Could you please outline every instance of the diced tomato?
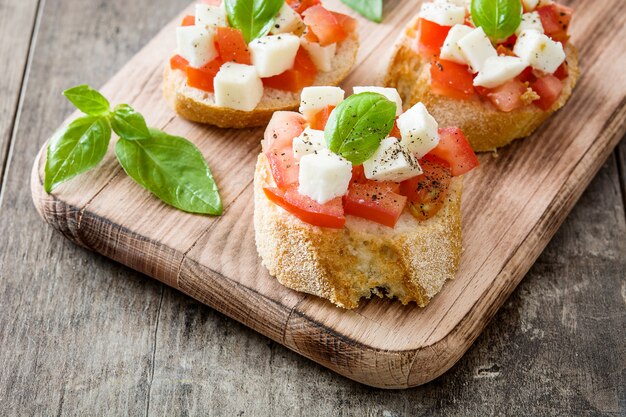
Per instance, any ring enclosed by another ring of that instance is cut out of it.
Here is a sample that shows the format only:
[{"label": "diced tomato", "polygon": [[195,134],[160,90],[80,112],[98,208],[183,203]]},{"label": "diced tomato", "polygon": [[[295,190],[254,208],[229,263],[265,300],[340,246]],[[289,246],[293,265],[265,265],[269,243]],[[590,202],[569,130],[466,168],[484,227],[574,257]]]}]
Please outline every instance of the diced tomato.
[{"label": "diced tomato", "polygon": [[189,65],[188,61],[181,56],[179,55],[174,55],[170,60],[170,64],[171,68],[177,70],[186,71]]},{"label": "diced tomato", "polygon": [[191,15],[188,15],[183,18],[181,25],[182,26],[194,26],[195,24],[195,16]]},{"label": "diced tomato", "polygon": [[324,204],[320,204],[307,196],[298,193],[297,186],[292,186],[284,191],[276,188],[264,188],[264,192],[268,199],[305,222],[316,226],[340,229],[344,227],[345,223],[344,211],[341,198],[339,197]]},{"label": "diced tomato", "polygon": [[553,40],[561,42],[565,44],[569,39],[568,31],[572,16],[573,10],[566,6],[555,3],[552,3],[545,6],[540,7],[536,10],[539,14],[545,34],[552,38]]},{"label": "diced tomato", "polygon": [[390,137],[394,137],[398,139],[401,139],[401,133],[399,128],[397,124],[397,117],[396,120],[395,119],[393,127],[389,135]]},{"label": "diced tomato", "polygon": [[497,46],[496,51],[499,56],[515,56],[515,55],[512,50],[512,47],[508,47],[502,44]]},{"label": "diced tomato", "polygon": [[531,83],[535,81],[536,79],[533,69],[530,65],[519,75],[516,78],[520,81],[524,83],[527,82]]},{"label": "diced tomato", "polygon": [[439,143],[436,148],[429,152],[428,156],[434,156],[446,162],[450,167],[452,176],[457,176],[462,175],[470,171],[479,165],[478,159],[466,137],[459,128],[453,127],[451,128],[439,128],[439,134],[440,138]]},{"label": "diced tomato", "polygon": [[299,172],[299,166],[294,156],[291,145],[287,147],[279,148],[272,148],[270,151],[266,152],[273,178],[278,188],[285,189],[294,184],[298,184]]},{"label": "diced tomato", "polygon": [[288,3],[290,7],[300,14],[303,14],[304,11],[311,7],[321,4],[321,0],[287,0]]},{"label": "diced tomato", "polygon": [[186,70],[187,76],[187,82],[189,86],[198,89],[209,92],[214,92],[214,79],[223,63],[219,57],[218,57],[203,67],[199,68],[188,66]]},{"label": "diced tomato", "polygon": [[560,80],[564,80],[569,77],[569,70],[568,65],[566,60],[564,63],[559,66],[553,75],[559,79]]},{"label": "diced tomato", "polygon": [[517,40],[517,36],[514,34],[513,34],[506,40],[499,45],[497,46],[501,46],[509,50],[512,50]]},{"label": "diced tomato", "polygon": [[384,225],[390,227],[394,227],[402,213],[406,204],[407,198],[392,191],[386,186],[373,181],[369,181],[365,183],[352,183],[347,194],[343,197],[344,209],[345,213],[370,220]]},{"label": "diced tomato", "polygon": [[320,46],[327,46],[342,41],[348,37],[349,33],[341,25],[336,15],[320,5],[316,5],[307,9],[303,14],[304,16],[304,22],[318,38]]},{"label": "diced tomato", "polygon": [[324,130],[331,113],[334,110],[335,106],[329,105],[323,109],[319,111],[312,116],[310,122],[310,128],[317,130]]},{"label": "diced tomato", "polygon": [[438,56],[446,38],[451,28],[450,26],[442,26],[428,20],[421,18],[419,20],[419,29],[420,33],[418,43],[418,51],[424,54]]},{"label": "diced tomato", "polygon": [[313,32],[310,27],[307,26],[307,27],[303,35],[303,36],[307,41],[315,43],[319,43],[319,39]]},{"label": "diced tomato", "polygon": [[510,112],[516,109],[523,107],[525,104],[520,97],[527,91],[526,85],[518,79],[513,79],[498,87],[489,90],[486,95],[493,105],[499,110],[503,112]]},{"label": "diced tomato", "polygon": [[331,12],[335,17],[338,23],[343,29],[346,34],[349,34],[355,32],[357,28],[357,20],[348,15],[332,11]]},{"label": "diced tomato", "polygon": [[[350,184],[364,184],[372,181],[366,178],[363,165],[358,165],[352,167],[352,176]],[[395,182],[389,181],[375,181],[378,186],[395,193],[399,193],[400,189],[400,184]]]},{"label": "diced tomato", "polygon": [[297,52],[293,68],[282,73],[276,76],[262,79],[264,86],[290,92],[299,92],[304,88],[312,85],[315,81],[318,72],[317,68],[306,50],[300,48]]},{"label": "diced tomato", "polygon": [[452,175],[447,163],[430,155],[426,155],[420,162],[423,172],[420,176],[402,182],[400,189],[402,194],[408,197],[408,205],[411,212],[418,220],[423,221],[435,216],[444,205],[447,197],[451,181]]},{"label": "diced tomato", "polygon": [[431,75],[431,88],[434,93],[458,99],[467,99],[472,97],[474,93],[473,76],[466,65],[461,65],[450,61],[439,59],[434,59],[431,65],[430,73]]},{"label": "diced tomato", "polygon": [[563,88],[563,82],[553,75],[546,75],[531,84],[531,88],[540,96],[540,99],[533,102],[535,104],[541,109],[545,111],[550,109],[558,99]]},{"label": "diced tomato", "polygon": [[234,62],[247,65],[252,65],[251,56],[247,44],[241,31],[237,29],[228,27],[218,27],[217,30],[216,42],[219,55],[223,62]]},{"label": "diced tomato", "polygon": [[272,149],[279,149],[292,146],[293,139],[301,134],[305,129],[306,121],[300,113],[287,111],[278,111],[273,114],[264,134],[263,151],[266,153]]}]

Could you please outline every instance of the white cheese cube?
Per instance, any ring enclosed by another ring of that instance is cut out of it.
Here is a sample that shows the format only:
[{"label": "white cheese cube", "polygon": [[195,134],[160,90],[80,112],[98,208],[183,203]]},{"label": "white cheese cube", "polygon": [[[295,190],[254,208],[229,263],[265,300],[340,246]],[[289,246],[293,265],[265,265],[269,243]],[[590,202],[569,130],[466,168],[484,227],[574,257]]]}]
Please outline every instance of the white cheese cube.
[{"label": "white cheese cube", "polygon": [[322,130],[315,130],[307,127],[299,136],[293,139],[292,146],[293,152],[296,159],[299,159],[304,156],[327,148],[324,133]]},{"label": "white cheese cube", "polygon": [[463,25],[455,25],[450,30],[441,49],[440,58],[465,65],[468,64],[457,42],[473,30],[471,27]]},{"label": "white cheese cube", "polygon": [[296,55],[300,45],[300,41],[297,36],[290,34],[281,34],[279,35],[269,35],[258,38],[249,43],[249,47],[253,64],[256,68],[258,73],[261,78],[271,77],[280,74],[293,67]]},{"label": "white cheese cube", "polygon": [[442,26],[453,26],[456,24],[462,24],[465,19],[466,11],[465,7],[459,6],[446,2],[441,1],[436,3],[428,2],[422,5],[419,16],[424,19],[438,24]]},{"label": "white cheese cube", "polygon": [[380,94],[384,96],[389,100],[396,104],[396,116],[402,114],[403,110],[403,103],[401,98],[398,92],[395,88],[389,88],[370,86],[355,86],[352,93],[357,94],[365,92],[371,92]]},{"label": "white cheese cube", "polygon": [[301,94],[301,102],[299,110],[308,120],[319,111],[323,109],[327,106],[336,106],[344,100],[345,91],[338,87],[321,86],[305,87]]},{"label": "white cheese cube", "polygon": [[216,31],[212,28],[207,29],[196,26],[186,26],[176,28],[178,50],[178,54],[187,60],[190,66],[198,68],[202,67],[212,61],[218,54],[215,45],[215,39]]},{"label": "white cheese cube", "polygon": [[461,38],[457,43],[466,61],[470,66],[474,73],[481,71],[486,60],[490,57],[497,56],[496,50],[482,28],[480,27],[473,30]]},{"label": "white cheese cube", "polygon": [[224,8],[220,6],[215,6],[204,4],[197,4],[195,10],[195,25],[201,27],[205,28],[210,27],[228,27],[228,22],[226,13]]},{"label": "white cheese cube", "polygon": [[522,5],[523,3],[524,10],[529,11],[535,10],[535,9],[538,5],[540,1],[541,0],[522,0]]},{"label": "white cheese cube", "polygon": [[285,2],[275,17],[273,26],[269,34],[294,33],[301,33],[305,26],[302,19],[298,13]]},{"label": "white cheese cube", "polygon": [[352,164],[342,157],[328,150],[323,150],[316,153],[303,156],[300,161],[299,182],[299,192],[311,198],[321,204],[324,204],[337,197],[341,197],[347,193],[348,188],[352,175]]},{"label": "white cheese cube", "polygon": [[364,162],[363,165],[366,178],[371,180],[400,182],[422,174],[422,170],[415,156],[399,142],[396,138],[388,137],[381,142],[379,147],[371,158]]},{"label": "white cheese cube", "polygon": [[522,15],[522,20],[518,28],[516,29],[515,34],[518,36],[523,32],[527,30],[535,30],[541,33],[544,33],[544,30],[539,13],[535,11],[536,12],[526,13]]},{"label": "white cheese cube", "polygon": [[523,60],[534,68],[551,74],[555,72],[561,64],[565,61],[566,57],[562,44],[551,39],[546,35],[533,30],[522,32],[516,42],[513,52]]},{"label": "white cheese cube", "polygon": [[323,47],[318,43],[309,41],[303,37],[300,40],[302,46],[308,53],[317,68],[322,72],[328,72],[332,70],[332,60],[336,54],[337,47],[336,43]]},{"label": "white cheese cube", "polygon": [[411,152],[419,159],[425,155],[437,146],[439,142],[438,127],[438,123],[428,112],[423,103],[419,102],[397,118],[397,124],[402,136],[401,140],[401,144]]},{"label": "white cheese cube", "polygon": [[234,63],[226,63],[221,67],[214,80],[215,96],[215,101],[218,106],[244,111],[253,111],[260,101],[263,95],[263,85],[261,80],[253,66]]},{"label": "white cheese cube", "polygon": [[488,58],[482,71],[474,78],[473,85],[488,88],[495,88],[514,78],[522,72],[528,65],[521,58],[509,56],[497,56]]}]

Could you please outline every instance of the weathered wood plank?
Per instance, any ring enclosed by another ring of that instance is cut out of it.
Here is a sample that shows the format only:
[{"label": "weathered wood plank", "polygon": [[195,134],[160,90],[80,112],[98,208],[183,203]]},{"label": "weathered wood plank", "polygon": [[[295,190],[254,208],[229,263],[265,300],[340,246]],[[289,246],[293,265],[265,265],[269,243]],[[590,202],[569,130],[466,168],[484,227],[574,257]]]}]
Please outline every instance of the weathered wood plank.
[{"label": "weathered wood plank", "polygon": [[[437,377],[457,361],[523,277],[626,129],[625,74],[621,71],[623,56],[607,56],[624,46],[618,42],[624,30],[624,15],[612,11],[622,5],[614,1],[611,7],[598,7],[578,16],[572,38],[588,61],[577,89],[568,106],[546,122],[536,134],[501,151],[498,159],[482,154],[482,167],[466,178],[466,197],[463,204],[465,252],[457,275],[425,310],[379,300],[370,301],[354,312],[343,312],[315,297],[289,296],[258,264],[251,232],[250,161],[258,150],[259,131],[222,132],[192,125],[168,114],[154,86],[158,84],[158,74],[172,47],[172,22],[105,86],[116,93],[118,98],[138,104],[156,126],[185,131],[212,163],[219,183],[225,187],[226,214],[219,219],[181,214],[144,192],[122,174],[112,157],[91,173],[60,187],[51,198],[41,191],[41,172],[34,169],[32,186],[38,208],[49,221],[74,240],[167,283],[245,323],[310,358],[352,378],[373,385],[387,387],[415,386]],[[392,30],[411,18],[414,3],[396,3],[388,18],[393,23],[378,27],[361,19],[360,31],[365,39],[357,67],[347,83],[372,84],[386,52],[393,46]],[[588,34],[592,32],[607,40],[601,49]],[[610,86],[597,74],[613,73],[614,82]],[[598,19],[612,23],[596,29]],[[234,170],[236,160],[246,168]],[[341,7],[336,0],[329,3]]]},{"label": "weathered wood plank", "polygon": [[2,181],[8,156],[10,139],[15,123],[18,106],[18,101],[24,82],[24,78],[30,46],[35,27],[35,21],[39,0],[24,0],[16,2],[9,0],[0,0],[0,55],[6,63],[3,67],[2,77],[0,77],[0,195],[2,191]]},{"label": "weathered wood plank", "polygon": [[150,415],[168,415],[186,413],[190,415],[398,416],[411,415],[446,415],[455,416],[501,414],[525,416],[582,415],[620,415],[626,412],[623,402],[624,366],[626,362],[624,292],[626,285],[626,228],[618,185],[615,160],[611,158],[591,185],[539,260],[475,344],[453,369],[428,385],[405,391],[380,391],[353,383],[248,330],[243,326],[179,294],[166,291],[157,338],[155,378],[152,385]]},{"label": "weathered wood plank", "polygon": [[[49,415],[53,414],[114,415],[143,415],[146,409],[151,375],[154,340],[163,286],[106,259],[76,247],[48,229],[41,227],[28,190],[28,179],[33,157],[42,143],[32,138],[49,136],[54,128],[71,110],[60,96],[62,89],[84,82],[98,86],[108,79],[187,3],[167,1],[140,2],[112,1],[84,2],[73,0],[46,1],[32,54],[32,65],[23,94],[11,158],[0,205],[0,283],[0,415]],[[31,13],[27,6],[30,2],[11,2],[12,13],[0,12],[0,46],[14,40],[19,49],[22,30],[28,30]],[[3,73],[12,74],[12,65],[20,63],[8,58],[3,60]],[[4,28],[14,31],[7,35]],[[2,57],[14,56],[3,52]]]}]

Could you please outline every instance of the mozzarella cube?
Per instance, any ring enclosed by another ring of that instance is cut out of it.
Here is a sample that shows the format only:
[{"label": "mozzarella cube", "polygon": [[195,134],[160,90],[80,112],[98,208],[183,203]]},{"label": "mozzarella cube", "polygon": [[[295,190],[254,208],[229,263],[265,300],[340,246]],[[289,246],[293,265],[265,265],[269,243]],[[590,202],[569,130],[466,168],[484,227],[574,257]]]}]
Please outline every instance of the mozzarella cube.
[{"label": "mozzarella cube", "polygon": [[521,33],[514,47],[513,52],[519,57],[534,68],[551,74],[555,72],[561,64],[565,61],[566,57],[562,44],[551,39],[546,35],[533,30],[529,30]]},{"label": "mozzarella cube", "polygon": [[227,16],[224,8],[219,6],[213,6],[205,4],[197,4],[195,10],[195,22],[196,26],[205,28],[210,27],[227,27],[228,23]]},{"label": "mozzarella cube", "polygon": [[439,142],[438,127],[438,123],[428,112],[423,103],[419,102],[397,118],[397,125],[401,133],[401,144],[411,152],[419,159],[425,155],[437,146]]},{"label": "mozzarella cube", "polygon": [[263,95],[263,85],[261,80],[253,66],[234,63],[226,63],[221,67],[214,80],[215,97],[215,101],[218,106],[244,111],[253,111],[260,101]]},{"label": "mozzarella cube", "polygon": [[347,193],[348,188],[352,175],[352,164],[342,157],[328,150],[323,150],[302,157],[300,161],[299,182],[299,192],[311,198],[320,204],[324,204],[337,197],[341,197]]},{"label": "mozzarella cube", "polygon": [[466,11],[465,7],[455,5],[448,2],[442,2],[444,1],[435,3],[429,2],[423,4],[419,15],[420,17],[443,26],[453,26],[456,24],[462,24],[465,19]]},{"label": "mozzarella cube", "polygon": [[328,72],[332,70],[332,59],[336,56],[337,45],[334,43],[324,47],[316,42],[312,42],[303,37],[300,40],[302,46],[308,53],[318,70],[324,72]]},{"label": "mozzarella cube", "polygon": [[295,158],[298,159],[306,155],[314,153],[321,150],[326,149],[326,143],[324,133],[322,130],[315,130],[307,127],[299,136],[293,139],[292,147]]},{"label": "mozzarella cube", "polygon": [[518,28],[516,29],[515,34],[518,36],[523,32],[527,30],[535,30],[541,33],[544,33],[544,30],[539,13],[535,11],[536,12],[526,13],[522,15],[522,20]]},{"label": "mozzarella cube", "polygon": [[474,78],[473,85],[488,88],[495,88],[514,78],[518,75],[528,66],[521,58],[509,56],[497,56],[488,58],[482,71]]},{"label": "mozzarella cube", "polygon": [[301,102],[299,110],[304,116],[308,120],[318,112],[328,106],[336,106],[344,100],[345,91],[338,87],[321,86],[305,87],[301,94]]},{"label": "mozzarella cube", "polygon": [[396,116],[402,114],[403,110],[403,103],[401,98],[398,92],[395,88],[389,88],[370,86],[362,86],[358,87],[354,86],[353,89],[353,93],[357,94],[365,92],[371,92],[380,94],[386,97],[387,99],[396,104]]},{"label": "mozzarella cube", "polygon": [[379,147],[371,158],[364,162],[363,165],[366,178],[371,180],[400,182],[422,174],[422,170],[415,156],[407,149],[394,137],[388,137],[381,142]]},{"label": "mozzarella cube", "polygon": [[457,43],[466,61],[470,66],[475,74],[476,73],[482,70],[485,62],[490,57],[497,56],[496,50],[482,28],[480,27],[473,30],[461,38]]},{"label": "mozzarella cube", "polygon": [[468,64],[457,42],[474,30],[468,26],[459,24],[452,27],[447,36],[441,49],[440,58],[465,65]]},{"label": "mozzarella cube", "polygon": [[301,17],[296,11],[285,2],[275,17],[272,29],[270,30],[270,34],[293,33],[291,32],[300,33],[304,30],[305,26]]},{"label": "mozzarella cube", "polygon": [[295,58],[301,42],[297,36],[290,34],[281,34],[279,35],[270,35],[261,37],[250,42],[249,47],[253,64],[256,68],[258,73],[261,78],[271,77],[282,73],[287,70],[291,69],[294,65]]},{"label": "mozzarella cube", "polygon": [[523,3],[524,10],[529,11],[535,10],[535,9],[538,5],[540,1],[541,0],[522,0],[522,5]]},{"label": "mozzarella cube", "polygon": [[196,26],[186,26],[176,28],[178,50],[178,54],[188,61],[190,66],[198,68],[202,67],[212,61],[218,54],[215,45],[215,39],[216,31],[212,28],[207,29]]}]

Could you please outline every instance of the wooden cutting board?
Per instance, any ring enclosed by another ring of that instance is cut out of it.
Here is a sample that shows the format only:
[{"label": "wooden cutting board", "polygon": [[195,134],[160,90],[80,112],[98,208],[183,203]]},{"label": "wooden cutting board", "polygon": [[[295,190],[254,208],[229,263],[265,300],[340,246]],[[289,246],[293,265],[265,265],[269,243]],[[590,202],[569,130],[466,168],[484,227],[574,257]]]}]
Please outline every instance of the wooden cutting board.
[{"label": "wooden cutting board", "polygon": [[[43,192],[42,175],[44,147],[34,163],[31,186],[35,205],[44,219],[71,240],[170,285],[305,356],[349,378],[377,387],[404,388],[426,383],[448,370],[466,351],[532,265],[626,130],[626,4],[623,0],[574,0],[565,2],[576,10],[573,26],[573,42],[579,47],[583,74],[569,104],[550,119],[536,134],[495,154],[482,154],[480,168],[467,176],[463,203],[464,253],[456,280],[447,283],[440,294],[424,309],[375,298],[353,311],[340,310],[324,300],[284,288],[262,268],[254,245],[252,180],[262,129],[224,130],[191,123],[176,116],[161,98],[161,78],[164,62],[175,48],[174,29],[181,17],[177,17],[101,89],[113,103],[128,102],[145,115],[149,124],[195,141],[209,162],[220,188],[226,209],[222,217],[192,215],[170,208],[132,182],[115,162],[112,144],[103,163],[96,169],[59,187],[51,196]],[[420,1],[387,0],[385,4],[385,23],[378,25],[359,19],[362,45],[354,71],[342,86],[349,91],[353,85],[371,85],[380,80],[395,40],[404,24],[417,12]],[[327,1],[332,8],[349,13],[339,1]]]}]

